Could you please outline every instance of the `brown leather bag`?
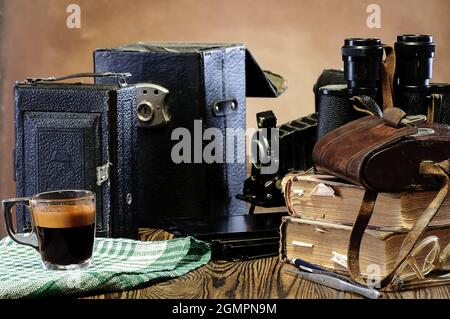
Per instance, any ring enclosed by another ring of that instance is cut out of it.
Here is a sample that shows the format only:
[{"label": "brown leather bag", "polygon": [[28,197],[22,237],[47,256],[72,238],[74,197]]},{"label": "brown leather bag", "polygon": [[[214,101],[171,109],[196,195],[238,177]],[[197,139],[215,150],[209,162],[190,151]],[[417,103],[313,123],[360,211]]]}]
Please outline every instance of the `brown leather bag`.
[{"label": "brown leather bag", "polygon": [[382,118],[371,116],[361,118],[331,132],[318,141],[313,151],[313,160],[316,168],[320,173],[331,174],[367,188],[359,214],[353,228],[348,249],[348,269],[353,280],[362,284],[366,284],[360,270],[359,260],[360,244],[372,214],[378,192],[398,192],[422,189],[440,189],[436,197],[415,224],[406,237],[392,271],[384,278],[380,279],[380,286],[384,287],[390,283],[396,274],[396,270],[403,264],[418,242],[442,204],[448,192],[450,181],[448,177],[450,163],[450,129],[447,125],[435,124],[421,124],[416,127],[405,125],[405,113],[393,107],[385,110]]},{"label": "brown leather bag", "polygon": [[[361,241],[373,211],[378,192],[398,192],[425,189],[423,190],[439,189],[437,195],[413,226],[405,238],[394,266],[386,277],[379,280],[381,288],[388,286],[399,289],[393,281],[399,268],[406,262],[445,199],[449,190],[450,150],[450,127],[435,123],[411,125],[415,117],[406,118],[406,114],[400,109],[393,107],[392,93],[394,80],[395,54],[392,47],[385,47],[386,58],[382,66],[383,117],[368,116],[349,123],[331,132],[320,139],[313,150],[313,161],[316,169],[320,172],[337,176],[366,188],[360,211],[351,233],[347,256],[348,270],[353,280],[361,284],[366,284],[360,270],[359,256]],[[410,287],[416,287],[449,283],[449,279],[423,278],[411,283]]]},{"label": "brown leather bag", "polygon": [[395,108],[390,108],[385,110],[383,117],[367,116],[349,123],[329,133],[318,141],[313,151],[313,161],[316,169],[322,173],[331,174],[369,189],[381,192],[397,192],[429,189],[440,189],[440,184],[435,180],[419,173],[419,166],[424,161],[439,162],[450,157],[450,127],[446,125],[431,123],[418,124],[417,127],[401,124],[406,116],[404,112]]}]

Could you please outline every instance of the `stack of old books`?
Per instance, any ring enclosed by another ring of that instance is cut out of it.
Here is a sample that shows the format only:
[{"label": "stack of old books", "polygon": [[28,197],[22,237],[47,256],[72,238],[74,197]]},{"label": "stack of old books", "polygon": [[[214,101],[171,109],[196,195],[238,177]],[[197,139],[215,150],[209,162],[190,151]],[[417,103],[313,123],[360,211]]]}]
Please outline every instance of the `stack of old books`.
[{"label": "stack of old books", "polygon": [[[351,231],[358,214],[364,194],[364,189],[358,186],[344,182],[333,176],[317,175],[292,175],[286,177],[283,183],[286,201],[289,210],[290,216],[284,218],[281,229],[281,259],[286,260],[302,259],[307,262],[341,273],[347,273],[347,252]],[[380,275],[384,276],[393,268],[404,238],[416,220],[437,194],[429,190],[405,193],[379,193],[372,217],[361,244],[360,260],[361,272],[368,275],[375,264],[379,267]],[[442,248],[446,247],[450,242],[450,195],[431,223],[423,238],[434,236],[438,238]],[[426,265],[425,259],[430,258],[430,252],[425,249],[420,255],[414,257],[419,265]],[[290,187],[286,187],[287,180],[291,180]]]}]

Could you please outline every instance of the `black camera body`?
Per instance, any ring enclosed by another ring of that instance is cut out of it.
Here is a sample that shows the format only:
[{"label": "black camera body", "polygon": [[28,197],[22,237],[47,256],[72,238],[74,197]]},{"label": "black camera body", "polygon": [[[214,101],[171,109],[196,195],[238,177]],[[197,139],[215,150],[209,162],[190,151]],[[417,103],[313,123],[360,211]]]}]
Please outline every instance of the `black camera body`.
[{"label": "black camera body", "polygon": [[[167,103],[166,110],[154,110],[145,103],[139,109],[137,129],[136,204],[138,224],[142,227],[164,228],[167,219],[171,218],[240,215],[246,213],[246,204],[235,197],[241,192],[246,176],[245,149],[238,151],[239,145],[234,147],[233,161],[219,161],[207,162],[203,157],[203,152],[210,142],[204,136],[207,131],[220,131],[223,138],[223,156],[232,144],[227,142],[234,132],[246,131],[246,97],[278,97],[286,88],[283,78],[273,73],[263,71],[247,48],[240,44],[206,44],[146,43],[140,42],[113,48],[97,49],[94,53],[94,64],[96,72],[129,72],[133,75],[128,79],[129,83],[152,83],[162,86],[170,92],[165,99]],[[172,152],[181,141],[176,139],[181,129],[192,137],[189,143],[192,148],[187,159],[180,162],[173,161]],[[106,83],[109,79],[101,79],[97,82]],[[152,113],[160,111],[159,117]],[[158,123],[153,122],[159,118]]]},{"label": "black camera body", "polygon": [[[72,189],[84,189],[96,193],[96,235],[103,237],[121,237],[138,238],[135,203],[136,191],[134,187],[136,135],[136,106],[139,102],[137,95],[138,86],[126,84],[124,79],[126,74],[78,74],[62,78],[30,79],[16,84],[14,89],[15,105],[15,127],[16,141],[14,154],[16,190],[17,197],[25,197],[48,191]],[[91,77],[114,78],[113,83],[107,85],[99,84],[65,83],[60,81],[79,77]],[[18,229],[23,231],[31,227],[30,216],[26,209],[18,207],[17,215]],[[150,84],[139,84],[140,88],[152,91],[156,88]]]},{"label": "black camera body", "polygon": [[[251,175],[244,183],[243,194],[237,197],[250,203],[255,206],[268,207],[275,207],[284,206],[284,198],[281,187],[282,180],[287,173],[294,171],[305,171],[312,167],[312,150],[316,142],[317,112],[276,127],[277,120],[274,113],[271,111],[257,113],[258,132],[255,135],[252,144],[256,146],[252,149],[253,163],[251,170]],[[264,172],[265,166],[276,165],[276,171],[269,173]],[[270,135],[271,129],[275,129],[277,137],[272,139]],[[269,134],[262,134],[263,130]]]},{"label": "black camera body", "polygon": [[[320,103],[333,106],[337,104],[330,101],[326,101],[328,96],[319,93],[321,87],[329,85],[338,87],[344,85],[346,94],[344,98],[340,96],[336,97],[342,102],[349,102],[343,70],[325,69],[318,78],[313,88],[316,100],[316,112],[278,126],[276,116],[272,111],[261,112],[256,115],[258,130],[278,128],[278,139],[274,139],[277,145],[270,145],[271,138],[261,139],[260,132],[255,134],[256,148],[252,153],[264,158],[266,164],[277,160],[278,166],[277,172],[265,174],[261,171],[264,165],[260,158],[254,158],[251,169],[251,176],[245,180],[242,194],[237,197],[250,203],[253,211],[254,206],[269,207],[285,206],[285,202],[281,187],[282,178],[291,171],[307,171],[313,166],[312,159],[312,150],[317,140],[318,120],[319,115],[326,116],[327,112],[318,113]],[[329,117],[322,119],[322,126],[326,128],[328,124],[334,127],[341,125],[341,114],[333,118]],[[324,111],[326,105],[322,107]],[[274,149],[279,150],[274,153]]]}]

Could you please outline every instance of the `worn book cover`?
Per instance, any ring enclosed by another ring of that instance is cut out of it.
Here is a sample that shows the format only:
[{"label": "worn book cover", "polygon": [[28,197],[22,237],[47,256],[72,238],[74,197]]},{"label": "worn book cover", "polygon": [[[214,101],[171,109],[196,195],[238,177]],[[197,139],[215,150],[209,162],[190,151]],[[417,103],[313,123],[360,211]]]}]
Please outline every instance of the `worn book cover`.
[{"label": "worn book cover", "polygon": [[[347,252],[352,226],[341,224],[290,217],[284,217],[282,221],[281,230],[280,256],[283,261],[297,259],[301,259],[313,264],[338,272],[347,273]],[[383,278],[393,268],[400,249],[407,233],[406,231],[391,231],[381,228],[369,227],[366,231],[361,244],[360,261],[361,270],[364,275],[369,275],[375,271]],[[441,248],[446,247],[450,242],[450,225],[431,226],[423,235],[422,240],[435,235]],[[430,246],[425,248],[415,257],[418,265],[424,265],[431,251]]]},{"label": "worn book cover", "polygon": [[[360,209],[365,189],[359,186],[347,183],[335,177],[327,175],[302,175],[296,174],[287,176],[283,181],[286,203],[291,216],[320,221],[349,225],[353,225]],[[437,192],[431,191],[414,191],[416,192],[393,193],[379,193],[369,225],[375,227],[381,227],[386,230],[399,231],[410,229],[417,219],[433,200]],[[437,226],[450,224],[450,198],[447,198],[429,226]]]}]

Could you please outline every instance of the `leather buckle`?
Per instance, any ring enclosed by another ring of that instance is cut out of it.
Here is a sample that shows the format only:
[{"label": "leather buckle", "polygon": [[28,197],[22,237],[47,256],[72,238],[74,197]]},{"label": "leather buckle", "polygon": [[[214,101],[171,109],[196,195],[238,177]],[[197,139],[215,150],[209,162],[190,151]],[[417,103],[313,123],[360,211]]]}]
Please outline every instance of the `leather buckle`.
[{"label": "leather buckle", "polygon": [[424,115],[408,115],[402,119],[400,123],[406,126],[414,126],[418,124],[425,123],[427,122],[427,117]]}]

